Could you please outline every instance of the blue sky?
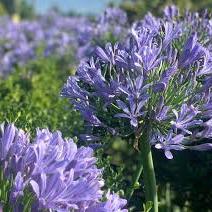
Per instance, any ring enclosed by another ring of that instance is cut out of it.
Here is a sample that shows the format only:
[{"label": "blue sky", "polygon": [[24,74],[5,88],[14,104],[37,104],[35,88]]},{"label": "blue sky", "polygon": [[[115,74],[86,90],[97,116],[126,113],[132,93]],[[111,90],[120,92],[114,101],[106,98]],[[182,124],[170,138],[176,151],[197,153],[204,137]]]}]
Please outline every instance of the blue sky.
[{"label": "blue sky", "polygon": [[[74,11],[82,13],[100,13],[106,6],[112,0],[27,0],[30,2],[34,1],[35,3],[36,8],[37,12],[41,13],[45,13],[51,6],[56,5],[63,11],[73,10]],[[114,0],[111,2],[118,3],[122,0]]]}]

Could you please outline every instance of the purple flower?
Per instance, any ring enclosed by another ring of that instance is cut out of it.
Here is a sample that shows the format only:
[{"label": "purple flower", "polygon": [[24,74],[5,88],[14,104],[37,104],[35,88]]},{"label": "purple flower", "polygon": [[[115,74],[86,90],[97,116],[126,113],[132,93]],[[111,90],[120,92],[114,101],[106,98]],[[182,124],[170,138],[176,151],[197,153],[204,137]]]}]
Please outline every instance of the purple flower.
[{"label": "purple flower", "polygon": [[120,24],[123,25],[127,22],[127,18],[126,13],[122,10],[118,8],[107,8],[104,13],[101,17],[101,19],[100,23],[107,23],[114,24],[112,23],[116,24]]},{"label": "purple flower", "polygon": [[184,46],[183,51],[179,59],[179,67],[182,68],[186,68],[193,64],[196,61],[200,60],[205,54],[205,49],[196,41],[198,40],[197,35],[198,34],[194,33],[188,39]]},{"label": "purple flower", "polygon": [[[32,175],[36,175],[43,172],[50,174],[56,172],[63,172],[68,163],[68,159],[65,157],[65,153],[63,153],[64,150],[63,141],[60,133],[55,133],[46,141],[42,139],[37,139],[37,142],[32,146],[32,150],[33,150],[35,156],[34,167],[32,174]],[[72,144],[72,151],[74,152],[69,152],[70,154],[70,159],[74,157],[73,156],[76,152],[76,145]],[[63,157],[59,155],[62,153]],[[71,144],[70,142],[69,145]]]},{"label": "purple flower", "polygon": [[61,95],[66,96],[70,98],[78,98],[82,100],[86,100],[88,95],[89,95],[89,93],[83,90],[79,87],[77,83],[78,79],[75,77],[69,77],[69,78],[66,85],[64,86],[62,92],[61,90]]},{"label": "purple flower", "polygon": [[97,201],[101,197],[101,193],[99,190],[99,185],[93,180],[88,181],[82,178],[80,179],[74,179],[74,170],[72,169],[63,181],[62,176],[58,173],[48,176],[44,172],[39,176],[38,180],[31,180],[30,183],[35,193],[39,203],[39,208],[58,210],[62,210],[79,209],[80,205],[83,201],[87,202],[88,201]]},{"label": "purple flower", "polygon": [[141,26],[140,23],[134,23],[133,27],[132,25],[130,41],[129,45],[130,45],[129,47],[132,53],[136,50],[136,52],[140,49],[146,46],[151,46],[149,45],[153,43],[154,35],[154,34],[150,32],[148,28],[144,27],[141,23]]},{"label": "purple flower", "polygon": [[158,48],[154,46],[144,46],[143,48],[139,49],[139,52],[135,53],[138,59],[137,66],[143,68],[144,71],[147,72],[148,72],[153,69],[157,67],[161,61],[162,58],[158,56],[161,52],[161,47]]},{"label": "purple flower", "polygon": [[139,106],[139,107],[136,108],[136,105],[134,103],[132,97],[131,99],[130,110],[125,103],[120,100],[117,100],[117,103],[118,107],[125,113],[121,113],[115,114],[116,119],[117,118],[126,118],[130,119],[130,123],[133,127],[137,127],[138,125],[138,117],[142,115],[142,113],[140,113],[140,110],[143,106],[145,102],[141,102]]},{"label": "purple flower", "polygon": [[[210,110],[211,96],[210,91],[212,84],[210,68],[211,66],[211,48],[208,43],[210,38],[208,28],[200,28],[201,24],[205,26],[209,25],[207,14],[200,19],[198,14],[188,13],[181,17],[179,16],[177,7],[171,6],[165,9],[165,19],[156,18],[151,14],[146,15],[143,20],[135,22],[129,31],[129,35],[124,39],[114,45],[108,43],[104,48],[101,44],[90,56],[90,62],[86,63],[80,65],[76,73],[77,81],[69,83],[74,85],[69,86],[63,96],[70,98],[75,109],[79,110],[89,127],[85,133],[93,136],[84,137],[84,139],[93,140],[101,142],[99,138],[108,132],[113,134],[125,136],[136,134],[142,135],[146,124],[150,123],[151,127],[150,138],[154,138],[160,132],[163,142],[158,142],[162,145],[166,146],[168,157],[172,158],[167,149],[173,148],[181,150],[199,144],[203,138],[211,138],[211,131],[212,127],[208,125],[210,117]],[[80,88],[81,93],[85,93],[86,98],[77,97],[75,85]],[[172,137],[167,133],[172,132]],[[166,140],[171,142],[164,142]]]},{"label": "purple flower", "polygon": [[171,65],[178,63],[177,62],[177,58],[178,60],[177,56],[178,52],[177,49],[173,48],[172,45],[168,45],[168,46],[165,51],[166,51],[166,56],[167,62]]},{"label": "purple flower", "polygon": [[[201,68],[197,68],[199,69],[199,72],[197,74],[198,76],[205,75],[211,75],[212,73],[212,55],[210,51],[209,53],[209,51],[205,49],[204,63],[203,64]],[[200,66],[200,62],[198,65]]]},{"label": "purple flower", "polygon": [[133,54],[133,52],[129,52],[123,49],[120,49],[118,52],[118,53],[115,58],[116,62],[116,63],[120,69],[121,68],[128,69],[128,70],[137,68],[136,64],[137,60],[138,60],[136,55]]},{"label": "purple flower", "polygon": [[169,83],[169,81],[172,77],[177,71],[177,69],[176,65],[173,66],[164,71],[161,75],[161,80],[157,83],[154,85],[153,90],[156,92],[160,92],[164,91],[167,87],[167,86]]},{"label": "purple flower", "polygon": [[[27,190],[27,193],[32,192],[34,195],[32,206],[34,208],[47,210],[68,211],[75,209],[81,211],[86,211],[89,207],[99,205],[103,192],[101,188],[104,184],[102,177],[102,170],[96,167],[96,159],[93,155],[93,150],[88,147],[82,147],[78,148],[71,138],[64,140],[60,132],[51,133],[48,129],[37,130],[35,140],[25,147],[24,144],[29,137],[22,130],[18,130],[12,123],[5,128],[1,125],[3,133],[1,140],[1,146],[3,141],[8,151],[4,155],[4,162],[7,163],[7,169],[12,170],[11,176],[14,177],[14,180],[10,195],[10,200],[14,210],[22,206],[25,190]],[[123,201],[126,201],[114,196],[116,200],[112,201],[109,206],[105,207],[109,212],[111,207],[114,211],[118,208],[124,207]],[[21,161],[21,169],[16,172],[10,159],[15,156],[17,156]],[[111,197],[109,197],[108,202],[111,202]],[[23,143],[23,147],[19,145]]]},{"label": "purple flower", "polygon": [[179,37],[181,32],[181,28],[180,26],[173,23],[167,22],[165,22],[164,25],[164,33],[165,35],[163,41],[163,48],[165,48],[175,39]]},{"label": "purple flower", "polygon": [[195,119],[196,116],[199,112],[193,105],[189,106],[187,104],[183,104],[179,113],[175,110],[173,110],[174,115],[175,113],[176,119],[176,120],[171,122],[172,125],[174,130],[180,129],[183,132],[188,134],[192,134],[192,132],[188,130],[190,128],[194,126],[202,124],[202,122],[204,121]]},{"label": "purple flower", "polygon": [[23,170],[23,154],[27,151],[29,144],[29,135],[22,130],[20,129],[21,130],[17,130],[15,141],[11,147],[10,149],[10,153],[11,165],[10,165],[13,171],[16,173]]},{"label": "purple flower", "polygon": [[154,116],[153,118],[158,121],[163,121],[167,119],[168,119],[167,115],[170,109],[170,107],[169,106],[165,106],[164,103],[164,98],[161,96],[157,107],[155,111],[154,112]]},{"label": "purple flower", "polygon": [[201,144],[194,146],[188,147],[188,149],[193,150],[201,151],[205,151],[212,150],[212,143],[204,143],[206,144]]},{"label": "purple flower", "polygon": [[118,49],[118,44],[115,44],[113,48],[111,44],[112,43],[107,43],[105,47],[105,49],[104,51],[101,47],[97,47],[96,49],[96,53],[104,62],[109,63],[113,65],[115,65],[115,60],[116,52]]},{"label": "purple flower", "polygon": [[77,70],[77,75],[80,80],[84,80],[87,83],[91,85],[93,85],[98,82],[101,83],[102,83],[106,80],[105,79],[102,74],[99,68],[99,66],[97,62],[96,64],[93,58],[88,62],[82,62]]},{"label": "purple flower", "polygon": [[35,59],[39,56],[37,52],[45,57],[56,55],[60,58],[71,51],[76,51],[76,60],[77,64],[81,59],[86,60],[90,54],[94,52],[97,43],[102,45],[102,42],[109,42],[112,36],[115,40],[121,39],[127,35],[127,28],[126,30],[127,18],[125,12],[120,9],[112,8],[108,8],[103,15],[99,17],[99,20],[92,20],[92,21],[85,17],[66,17],[53,13],[42,16],[32,20],[25,20],[15,23],[10,19],[1,17],[0,24],[1,28],[0,33],[1,42],[0,55],[0,74],[4,76],[12,71],[17,66],[22,66]]},{"label": "purple flower", "polygon": [[195,131],[194,134],[194,139],[197,138],[206,138],[210,139],[212,136],[212,119],[207,120],[206,122],[202,123],[201,127],[203,127],[203,130],[199,131]]},{"label": "purple flower", "polygon": [[0,165],[3,168],[4,172],[7,176],[11,176],[11,175],[14,171],[16,174],[19,170],[20,172],[23,167],[22,154],[25,152],[27,147],[28,147],[29,139],[28,135],[21,130],[19,130],[13,125],[15,124],[8,124],[6,127],[4,123],[2,124],[1,124],[0,151],[1,151],[0,158]]},{"label": "purple flower", "polygon": [[0,157],[1,161],[4,161],[8,155],[10,149],[15,139],[16,129],[14,125],[13,124],[9,125],[8,124],[6,128],[5,129],[4,124],[1,124],[1,137],[0,150],[1,152]]},{"label": "purple flower", "polygon": [[144,77],[141,75],[132,80],[130,77],[128,77],[126,78],[124,83],[123,84],[119,86],[119,90],[129,97],[131,96],[132,97],[138,100],[143,99],[145,99],[145,101],[148,97],[147,90],[150,86],[150,84],[144,85]]},{"label": "purple flower", "polygon": [[182,144],[184,137],[182,134],[174,135],[172,131],[171,130],[165,138],[163,135],[158,134],[156,140],[151,142],[156,143],[155,146],[155,148],[159,149],[163,149],[165,151],[165,155],[168,159],[172,159],[173,157],[171,150],[184,150],[185,148]]},{"label": "purple flower", "polygon": [[148,94],[147,96],[146,91],[150,85],[147,85],[143,86],[143,78],[142,76],[136,78],[134,82],[130,79],[126,79],[126,86],[120,86],[119,89],[124,94],[128,96],[127,101],[128,99],[129,107],[122,101],[121,100],[117,100],[117,106],[125,113],[121,113],[115,114],[115,117],[120,118],[126,118],[130,119],[130,123],[133,127],[137,127],[138,125],[138,118],[144,114],[144,110],[142,111],[143,108],[148,99]]},{"label": "purple flower", "polygon": [[108,193],[107,196],[107,201],[102,203],[97,204],[88,208],[86,211],[87,212],[125,212],[129,211],[126,209],[122,209],[126,206],[127,202],[125,199],[123,199],[119,198],[119,196],[115,194],[112,194]]},{"label": "purple flower", "polygon": [[24,180],[22,176],[21,172],[18,172],[14,180],[12,189],[10,197],[10,201],[13,202],[17,200],[18,198],[23,196],[24,194],[24,189],[25,185]]},{"label": "purple flower", "polygon": [[98,141],[101,139],[99,137],[87,134],[82,134],[81,133],[80,138],[82,141],[86,141],[90,142],[91,141]]},{"label": "purple flower", "polygon": [[81,110],[81,113],[84,119],[92,125],[96,126],[100,126],[104,125],[98,118],[95,114],[95,113],[94,109],[90,106],[89,107],[88,103],[81,101],[77,101],[73,100],[72,102],[75,106],[75,109],[79,110],[80,112]]},{"label": "purple flower", "polygon": [[149,11],[146,16],[144,18],[142,22],[143,26],[148,29],[151,33],[156,34],[158,33],[160,26],[160,20],[159,20],[153,16]]},{"label": "purple flower", "polygon": [[166,6],[163,11],[165,16],[169,19],[172,19],[179,16],[179,9],[174,5],[169,5],[171,6]]}]

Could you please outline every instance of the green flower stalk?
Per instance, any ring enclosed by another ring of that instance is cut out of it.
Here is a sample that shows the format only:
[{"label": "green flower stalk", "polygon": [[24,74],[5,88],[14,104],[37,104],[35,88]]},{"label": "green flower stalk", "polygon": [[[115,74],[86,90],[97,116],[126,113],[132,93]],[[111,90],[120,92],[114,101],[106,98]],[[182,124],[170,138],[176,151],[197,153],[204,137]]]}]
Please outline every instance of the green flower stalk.
[{"label": "green flower stalk", "polygon": [[153,160],[151,151],[150,140],[150,133],[151,127],[152,126],[148,125],[144,128],[144,131],[140,139],[140,155],[142,163],[143,164],[139,165],[143,167],[143,173],[144,187],[146,202],[151,201],[153,204],[152,211],[157,212],[158,212],[158,202],[157,189],[155,175]]}]

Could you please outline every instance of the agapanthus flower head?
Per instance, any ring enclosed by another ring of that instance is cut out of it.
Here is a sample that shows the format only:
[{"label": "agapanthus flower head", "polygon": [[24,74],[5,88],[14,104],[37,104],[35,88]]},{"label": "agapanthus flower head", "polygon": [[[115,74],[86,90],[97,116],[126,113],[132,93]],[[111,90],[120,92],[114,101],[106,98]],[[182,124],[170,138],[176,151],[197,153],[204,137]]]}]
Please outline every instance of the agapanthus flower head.
[{"label": "agapanthus flower head", "polygon": [[[198,149],[198,145],[202,145],[204,138],[211,139],[210,135],[211,126],[208,103],[211,102],[211,91],[212,83],[209,68],[211,66],[210,51],[204,43],[198,39],[198,32],[192,32],[184,30],[185,23],[178,20],[178,13],[173,7],[170,16],[166,21],[156,18],[149,14],[141,21],[134,24],[130,34],[125,43],[112,45],[108,43],[105,48],[99,47],[91,60],[86,63],[81,64],[77,70],[76,75],[69,78],[62,92],[62,96],[68,97],[76,109],[80,111],[85,120],[91,135],[94,136],[94,142],[100,141],[95,137],[103,135],[107,131],[115,133],[120,136],[138,135],[142,136],[142,129],[145,129],[147,123],[150,127],[150,140],[154,140],[155,147],[165,149],[167,158],[171,159],[172,157],[170,150]],[[205,144],[204,148],[199,148],[202,150],[211,149],[211,144]],[[89,142],[93,139],[90,135]],[[176,19],[172,18],[176,15]],[[79,94],[83,94],[79,98]]]},{"label": "agapanthus flower head", "polygon": [[[28,135],[24,131],[17,129],[13,124],[3,125],[1,125],[2,133],[0,138],[1,156],[0,167],[7,175],[6,169],[10,171],[9,179],[13,180],[12,187],[10,191],[10,196],[11,206],[14,210],[23,208],[22,201],[26,193],[31,193],[33,197],[30,208],[38,208],[35,210],[41,210],[68,211],[72,210],[81,211],[92,211],[88,208],[99,207],[101,206],[105,212],[118,211],[125,207],[126,201],[121,199],[117,196],[112,197],[110,196],[106,202],[101,202],[103,195],[102,187],[104,184],[102,177],[102,170],[97,168],[96,163],[96,159],[93,154],[93,150],[89,147],[80,147],[79,149],[72,139],[63,139],[61,132],[58,131],[53,133],[46,129],[38,129],[34,140],[30,144]],[[16,165],[20,162],[19,166]]]}]

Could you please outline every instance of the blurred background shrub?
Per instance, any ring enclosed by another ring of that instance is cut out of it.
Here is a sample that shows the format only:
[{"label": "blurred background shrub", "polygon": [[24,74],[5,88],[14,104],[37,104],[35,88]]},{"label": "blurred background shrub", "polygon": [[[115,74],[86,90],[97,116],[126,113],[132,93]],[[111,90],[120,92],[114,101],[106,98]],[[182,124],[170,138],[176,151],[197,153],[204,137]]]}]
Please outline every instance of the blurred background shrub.
[{"label": "blurred background shrub", "polygon": [[35,15],[35,7],[34,9],[32,2],[30,5],[29,1],[23,0],[1,0],[1,4],[4,9],[10,15],[18,14],[21,18],[33,18]]},{"label": "blurred background shrub", "polygon": [[82,124],[78,113],[73,111],[69,103],[64,99],[59,96],[61,87],[68,75],[73,73],[72,69],[68,67],[67,63],[58,59],[57,57],[52,57],[48,58],[38,58],[37,60],[29,62],[25,67],[17,68],[14,73],[8,76],[7,80],[0,80],[0,122],[14,122],[19,127],[34,134],[36,128],[48,128],[53,131],[58,130],[62,131],[63,135],[70,137],[79,134]]},{"label": "blurred background shrub", "polygon": [[195,0],[150,0],[152,1],[144,0],[123,0],[121,4],[120,3],[120,8],[121,8],[126,11],[127,14],[130,22],[132,22],[136,20],[137,19],[141,19],[147,12],[151,12],[155,15],[161,15],[163,8],[167,5],[175,4],[177,6],[182,10],[187,9],[196,11],[200,11],[204,9],[208,9],[211,10],[212,6],[212,1],[210,0],[201,0],[203,1]]}]

